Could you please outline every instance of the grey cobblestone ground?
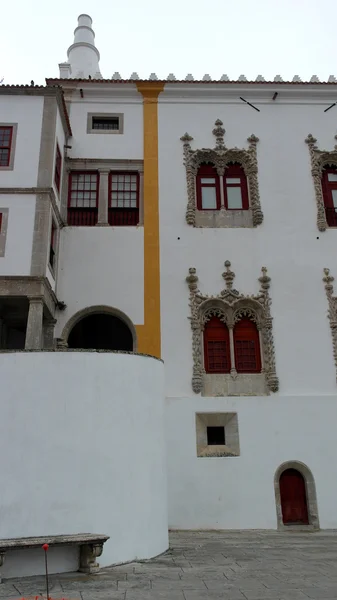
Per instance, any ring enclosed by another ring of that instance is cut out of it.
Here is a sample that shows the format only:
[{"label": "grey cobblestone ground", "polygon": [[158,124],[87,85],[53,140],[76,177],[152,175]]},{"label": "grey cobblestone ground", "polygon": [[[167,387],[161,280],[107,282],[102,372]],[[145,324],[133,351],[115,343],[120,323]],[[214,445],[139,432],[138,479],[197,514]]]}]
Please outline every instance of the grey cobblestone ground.
[{"label": "grey cobblestone ground", "polygon": [[[298,532],[283,533],[254,531],[223,532],[175,532],[170,535],[170,550],[164,555],[143,563],[135,562],[127,565],[102,569],[98,575],[88,576],[79,573],[51,576],[51,586],[50,595],[52,599],[89,600],[328,600],[337,600],[337,532],[302,533]],[[0,600],[35,596],[44,592],[44,581],[42,577],[6,580],[0,587]]]}]

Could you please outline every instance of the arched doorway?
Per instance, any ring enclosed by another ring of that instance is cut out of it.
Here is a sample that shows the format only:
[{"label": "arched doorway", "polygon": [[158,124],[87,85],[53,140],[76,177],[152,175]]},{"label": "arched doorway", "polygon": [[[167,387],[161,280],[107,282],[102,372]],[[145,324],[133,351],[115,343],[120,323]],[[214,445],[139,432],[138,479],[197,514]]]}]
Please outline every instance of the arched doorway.
[{"label": "arched doorway", "polygon": [[284,529],[290,526],[298,526],[309,527],[312,529],[319,529],[319,522],[317,500],[315,483],[313,475],[311,471],[304,463],[295,460],[286,462],[280,465],[276,471],[274,478],[274,483],[276,507],[277,521],[279,529]]},{"label": "arched doorway", "polygon": [[309,523],[308,516],[308,511],[305,482],[304,479],[300,472],[295,469],[287,469],[281,474],[279,483],[280,487],[281,504],[283,523],[284,525],[299,524],[306,525]]},{"label": "arched doorway", "polygon": [[101,314],[91,314],[79,320],[70,331],[68,339],[68,347],[75,349],[100,349],[120,351],[133,351],[133,338],[132,333],[126,323],[118,317],[111,314]]}]

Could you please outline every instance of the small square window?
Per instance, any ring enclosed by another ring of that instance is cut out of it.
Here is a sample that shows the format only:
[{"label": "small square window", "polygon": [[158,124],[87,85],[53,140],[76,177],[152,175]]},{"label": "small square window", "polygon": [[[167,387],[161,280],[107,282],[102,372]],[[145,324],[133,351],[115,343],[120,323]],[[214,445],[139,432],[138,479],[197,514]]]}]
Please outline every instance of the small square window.
[{"label": "small square window", "polygon": [[93,117],[92,120],[92,129],[97,130],[119,130],[119,118],[117,117],[109,117],[105,118],[101,117]]},{"label": "small square window", "polygon": [[238,423],[238,418],[236,413],[196,413],[196,436],[197,456],[201,458],[220,457],[234,457],[240,455]]},{"label": "small square window", "polygon": [[207,429],[207,445],[225,445],[225,430],[224,426],[208,426]]},{"label": "small square window", "polygon": [[87,133],[92,134],[119,134],[123,133],[123,114],[119,113],[88,113],[87,118]]}]

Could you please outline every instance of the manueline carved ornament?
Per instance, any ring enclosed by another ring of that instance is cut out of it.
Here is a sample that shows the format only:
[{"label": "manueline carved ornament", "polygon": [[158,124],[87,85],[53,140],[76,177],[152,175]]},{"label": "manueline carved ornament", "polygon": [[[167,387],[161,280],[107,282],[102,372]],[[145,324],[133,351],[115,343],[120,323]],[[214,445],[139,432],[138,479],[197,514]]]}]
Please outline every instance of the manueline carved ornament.
[{"label": "manueline carved ornament", "polygon": [[198,287],[198,278],[195,267],[189,268],[189,274],[186,278],[190,293],[190,305],[191,314],[190,318],[192,333],[192,347],[193,363],[192,388],[195,393],[201,393],[203,386],[203,377],[205,373],[203,357],[203,346],[202,341],[205,324],[215,315],[231,329],[243,317],[253,320],[261,334],[261,349],[263,360],[263,371],[265,375],[267,387],[271,392],[277,392],[279,388],[279,382],[276,372],[275,353],[273,335],[271,311],[271,300],[269,292],[271,280],[267,273],[266,267],[262,267],[262,273],[259,278],[260,288],[258,295],[245,295],[233,288],[235,273],[230,269],[231,263],[227,260],[224,264],[226,269],[222,276],[225,281],[226,287],[216,296],[202,294]]},{"label": "manueline carved ornament", "polygon": [[[328,228],[326,217],[324,202],[322,187],[322,176],[324,167],[331,165],[337,166],[337,145],[334,146],[334,150],[330,151],[323,150],[319,150],[316,144],[317,140],[310,132],[305,140],[308,145],[311,163],[311,173],[313,178],[317,211],[317,228],[322,232]],[[335,140],[337,140],[337,135],[335,135]]]},{"label": "manueline carved ornament", "polygon": [[216,169],[219,176],[223,176],[226,168],[231,163],[240,163],[246,175],[248,182],[249,194],[253,220],[253,227],[261,224],[263,220],[263,214],[261,208],[259,192],[258,177],[257,144],[259,140],[253,133],[247,140],[249,144],[248,149],[231,148],[227,148],[224,141],[225,130],[221,120],[217,118],[214,128],[212,132],[216,139],[215,148],[205,148],[192,150],[190,142],[194,139],[187,132],[180,138],[183,143],[184,164],[186,171],[187,189],[188,201],[186,213],[186,220],[189,225],[196,226],[196,177],[199,166],[203,163],[212,163]]}]

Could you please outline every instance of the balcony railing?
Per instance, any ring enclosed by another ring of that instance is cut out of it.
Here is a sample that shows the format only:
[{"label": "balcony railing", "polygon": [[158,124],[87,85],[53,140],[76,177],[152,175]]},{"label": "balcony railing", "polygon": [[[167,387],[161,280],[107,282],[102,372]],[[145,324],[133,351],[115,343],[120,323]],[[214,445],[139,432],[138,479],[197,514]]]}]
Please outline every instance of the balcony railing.
[{"label": "balcony railing", "polygon": [[95,226],[97,222],[98,217],[98,213],[97,208],[76,208],[68,207],[68,225],[73,226]]},{"label": "balcony railing", "polygon": [[326,218],[328,226],[333,227],[337,227],[337,208],[329,208],[325,207]]},{"label": "balcony railing", "polygon": [[139,221],[139,208],[109,208],[108,213],[108,219],[109,225],[116,226],[134,226],[138,225]]}]

